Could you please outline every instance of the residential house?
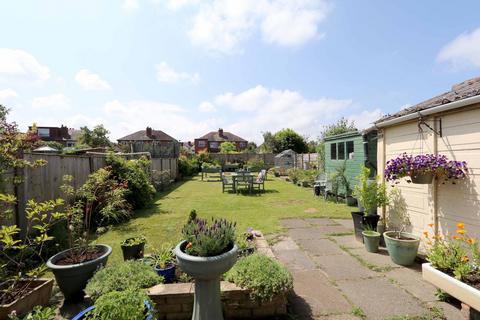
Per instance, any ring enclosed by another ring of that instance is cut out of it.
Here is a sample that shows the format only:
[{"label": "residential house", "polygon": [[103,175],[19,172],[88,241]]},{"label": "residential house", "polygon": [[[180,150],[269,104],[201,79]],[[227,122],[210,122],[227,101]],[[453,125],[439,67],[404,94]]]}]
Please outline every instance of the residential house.
[{"label": "residential house", "polygon": [[117,140],[119,145],[120,146],[130,152],[150,152],[152,158],[174,158],[178,157],[180,149],[180,143],[175,139],[161,130],[155,130],[148,126],[145,130],[141,130],[121,138]]},{"label": "residential house", "polygon": [[[36,132],[39,137],[42,141],[52,141],[60,143],[66,147],[71,147],[75,145],[76,141],[76,135],[72,133],[79,131],[74,129],[70,129],[65,126],[61,125],[61,127],[56,127],[36,126]],[[29,131],[33,129],[33,127],[29,127]]]},{"label": "residential house", "polygon": [[214,131],[210,132],[199,138],[195,139],[194,143],[195,145],[195,153],[203,152],[216,153],[220,151],[220,145],[224,142],[228,141],[234,143],[238,152],[239,152],[247,148],[248,141],[232,133],[227,132],[220,128],[218,131]]},{"label": "residential house", "polygon": [[409,222],[405,230],[418,235],[427,230],[432,231],[428,224],[433,224],[434,230],[444,237],[455,234],[457,222],[464,222],[467,232],[472,236],[480,236],[480,76],[455,85],[447,92],[378,120],[375,124],[378,129],[378,155],[377,159],[380,176],[387,161],[403,153],[415,155],[430,153],[444,155],[451,160],[466,161],[469,168],[469,175],[467,179],[458,181],[454,184],[448,182],[444,184],[435,180],[430,184],[419,184],[407,183],[404,179],[394,186],[400,194],[392,200],[392,204],[384,210],[390,228],[400,228],[399,216],[405,215]]}]

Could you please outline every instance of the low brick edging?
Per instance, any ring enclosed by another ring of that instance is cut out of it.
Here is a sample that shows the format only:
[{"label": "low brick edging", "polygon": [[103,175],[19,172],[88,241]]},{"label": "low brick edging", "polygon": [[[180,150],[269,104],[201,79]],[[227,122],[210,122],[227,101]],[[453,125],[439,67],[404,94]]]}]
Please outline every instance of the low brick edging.
[{"label": "low brick edging", "polygon": [[[248,290],[240,288],[231,282],[221,281],[221,297],[223,304],[226,319],[242,319],[251,318],[255,319],[262,318],[280,317],[286,315],[287,311],[287,301],[286,294],[276,296],[270,301],[261,303],[251,300]],[[150,288],[148,292],[149,296],[156,305],[159,320],[191,319],[193,307],[194,283],[175,283],[173,284],[161,284]],[[260,236],[255,238],[255,245],[258,252],[270,257],[275,258],[273,253],[266,240],[260,232],[254,232]]]}]

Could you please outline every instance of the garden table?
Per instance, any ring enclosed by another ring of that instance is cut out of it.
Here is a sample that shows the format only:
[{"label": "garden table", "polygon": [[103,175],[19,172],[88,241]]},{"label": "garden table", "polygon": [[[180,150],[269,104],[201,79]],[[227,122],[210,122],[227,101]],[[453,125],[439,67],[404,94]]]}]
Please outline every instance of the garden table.
[{"label": "garden table", "polygon": [[239,186],[246,186],[251,193],[254,176],[254,174],[250,172],[236,172],[231,174],[234,186],[234,192],[237,192]]}]

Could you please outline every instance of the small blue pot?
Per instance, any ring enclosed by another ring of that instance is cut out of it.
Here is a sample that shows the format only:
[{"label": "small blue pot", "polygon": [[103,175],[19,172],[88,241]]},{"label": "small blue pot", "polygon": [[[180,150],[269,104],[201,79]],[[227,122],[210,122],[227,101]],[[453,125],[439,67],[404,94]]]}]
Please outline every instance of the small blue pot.
[{"label": "small blue pot", "polygon": [[[88,313],[94,309],[95,309],[95,306],[91,306],[86,309],[82,311],[73,317],[71,320],[84,320],[87,313]],[[150,303],[146,300],[144,302],[146,311],[153,311],[153,309]],[[145,317],[145,320],[154,320],[153,316],[150,314]]]},{"label": "small blue pot", "polygon": [[167,283],[172,283],[175,278],[175,274],[176,268],[175,264],[170,264],[172,265],[166,266],[168,267],[163,269],[156,266],[154,266],[154,270],[156,271],[159,276],[163,276],[164,278],[164,282]]}]

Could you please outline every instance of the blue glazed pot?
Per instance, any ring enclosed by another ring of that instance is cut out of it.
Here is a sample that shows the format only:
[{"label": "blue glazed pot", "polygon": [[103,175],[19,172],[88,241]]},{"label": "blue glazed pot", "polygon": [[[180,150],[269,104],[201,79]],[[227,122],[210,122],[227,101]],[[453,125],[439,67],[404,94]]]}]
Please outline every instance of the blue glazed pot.
[{"label": "blue glazed pot", "polygon": [[175,264],[170,264],[170,265],[163,269],[157,266],[154,266],[154,270],[156,271],[159,276],[163,276],[164,278],[164,282],[166,283],[170,283],[174,281],[176,268]]},{"label": "blue glazed pot", "polygon": [[[86,309],[82,311],[73,317],[71,320],[82,320],[86,319],[86,314],[95,309],[95,306],[91,306]],[[144,301],[146,313],[148,311],[153,311],[153,309],[150,303],[146,300]],[[145,318],[145,320],[154,320],[153,316],[150,314],[148,314]]]},{"label": "blue glazed pot", "polygon": [[420,238],[412,234],[404,232],[400,233],[401,238],[399,239],[397,238],[398,232],[394,231],[388,231],[383,233],[387,249],[391,258],[394,263],[404,266],[408,266],[413,264],[417,254],[420,241]]}]

